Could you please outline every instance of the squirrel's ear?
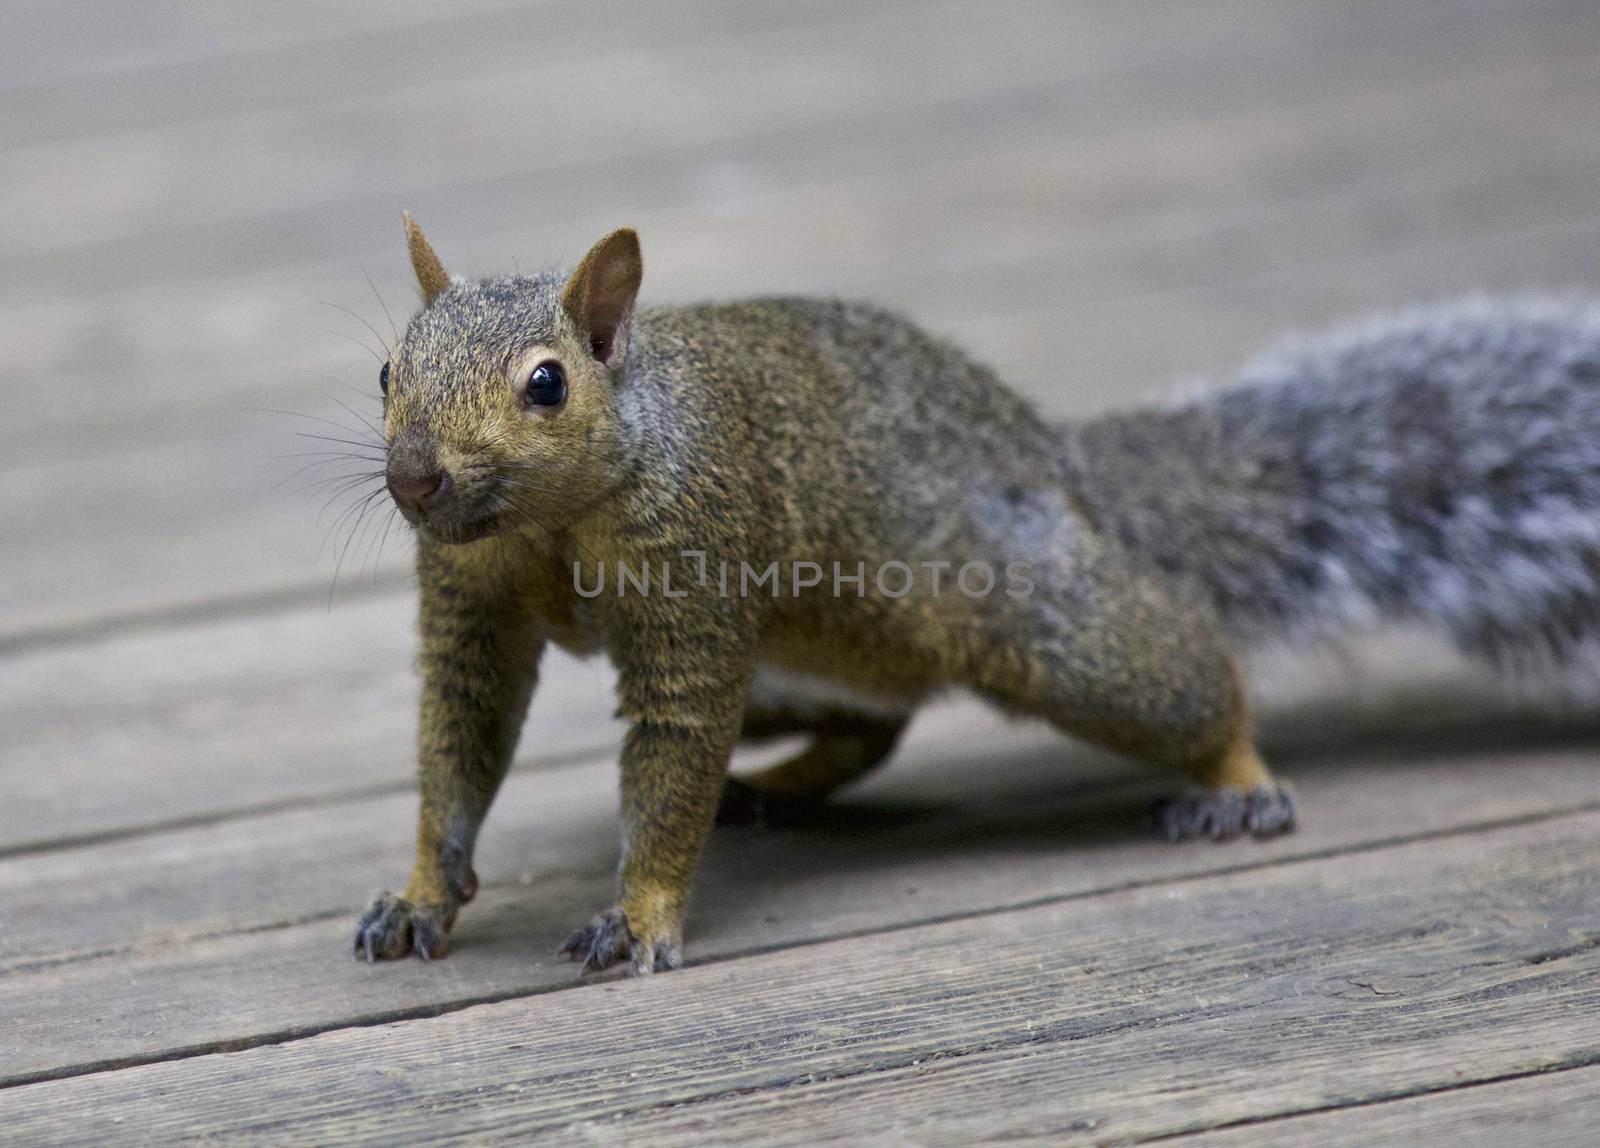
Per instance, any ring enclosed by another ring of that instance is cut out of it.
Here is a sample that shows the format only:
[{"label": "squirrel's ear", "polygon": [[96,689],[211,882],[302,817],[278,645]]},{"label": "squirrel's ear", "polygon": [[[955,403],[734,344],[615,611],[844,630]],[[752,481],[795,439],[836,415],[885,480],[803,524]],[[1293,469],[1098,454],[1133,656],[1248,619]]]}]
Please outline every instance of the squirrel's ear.
[{"label": "squirrel's ear", "polygon": [[409,212],[402,212],[410,258],[425,304],[429,303],[450,285],[450,279],[421,229]]},{"label": "squirrel's ear", "polygon": [[588,336],[594,356],[601,362],[610,365],[625,351],[626,337],[625,326],[642,279],[642,259],[638,237],[632,229],[624,228],[610,233],[591,248],[574,272],[562,295],[562,305]]}]

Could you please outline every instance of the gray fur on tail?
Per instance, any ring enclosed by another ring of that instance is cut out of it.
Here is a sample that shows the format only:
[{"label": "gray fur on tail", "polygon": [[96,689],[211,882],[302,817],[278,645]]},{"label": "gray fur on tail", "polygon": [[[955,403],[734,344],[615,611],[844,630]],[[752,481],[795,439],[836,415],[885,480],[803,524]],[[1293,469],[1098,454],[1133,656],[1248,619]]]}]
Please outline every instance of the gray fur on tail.
[{"label": "gray fur on tail", "polygon": [[1600,644],[1600,302],[1523,299],[1473,302],[1406,314],[1281,351],[1250,366],[1236,387],[1173,408],[1141,410],[1067,428],[1078,492],[1096,519],[1122,542],[1136,563],[1160,575],[1190,602],[1213,611],[1239,640],[1317,635],[1390,619],[1441,626],[1463,650],[1524,678],[1594,667]]}]

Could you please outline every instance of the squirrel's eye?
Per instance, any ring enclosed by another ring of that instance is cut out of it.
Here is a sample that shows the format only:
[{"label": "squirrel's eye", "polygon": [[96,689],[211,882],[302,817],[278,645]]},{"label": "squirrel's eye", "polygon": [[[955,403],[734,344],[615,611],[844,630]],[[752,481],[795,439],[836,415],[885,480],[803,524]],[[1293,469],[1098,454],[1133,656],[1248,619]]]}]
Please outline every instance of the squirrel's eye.
[{"label": "squirrel's eye", "polygon": [[389,386],[389,379],[390,367],[388,362],[385,362],[380,369],[379,379],[380,391],[386,396]]},{"label": "squirrel's eye", "polygon": [[563,368],[556,361],[547,361],[534,368],[530,374],[524,392],[523,401],[525,406],[556,406],[566,398],[567,388]]}]

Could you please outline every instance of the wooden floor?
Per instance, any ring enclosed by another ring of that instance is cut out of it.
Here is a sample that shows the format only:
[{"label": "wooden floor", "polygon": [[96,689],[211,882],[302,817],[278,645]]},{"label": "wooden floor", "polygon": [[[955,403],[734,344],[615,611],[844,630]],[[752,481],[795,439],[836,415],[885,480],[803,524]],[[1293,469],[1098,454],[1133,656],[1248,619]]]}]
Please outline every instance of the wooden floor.
[{"label": "wooden floor", "polygon": [[380,516],[356,523],[293,475],[322,432],[376,406],[375,345],[413,305],[397,217],[410,207],[455,272],[486,273],[571,260],[611,226],[641,229],[652,301],[776,290],[844,293],[889,302],[965,343],[1056,414],[1121,406],[1194,375],[1222,377],[1268,337],[1389,306],[1483,290],[1600,286],[1600,8],[1593,0],[823,1],[641,4],[596,0],[256,4],[55,0],[0,9],[0,865],[0,1143],[508,1141],[675,1144],[1588,1144],[1600,1123],[1600,790],[1594,723],[1518,716],[1427,646],[1388,643],[1307,667],[1258,666],[1269,708],[1266,747],[1300,792],[1303,830],[1275,843],[1168,848],[1142,836],[1139,811],[1169,780],[956,701],[925,715],[896,763],[804,829],[718,831],[689,926],[689,968],[666,977],[581,984],[552,951],[566,930],[609,902],[615,854],[615,742],[603,665],[556,662],[481,845],[482,896],[462,916],[448,961],[369,967],[350,958],[352,921],[372,888],[403,882],[412,841],[409,543]]}]

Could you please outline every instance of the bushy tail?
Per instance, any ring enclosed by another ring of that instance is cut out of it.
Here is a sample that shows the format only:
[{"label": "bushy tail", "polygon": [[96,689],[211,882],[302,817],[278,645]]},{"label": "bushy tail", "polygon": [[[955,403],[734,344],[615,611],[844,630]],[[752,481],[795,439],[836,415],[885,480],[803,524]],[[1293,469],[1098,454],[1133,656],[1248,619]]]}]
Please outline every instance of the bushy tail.
[{"label": "bushy tail", "polygon": [[1527,299],[1468,303],[1400,316],[1278,352],[1250,367],[1234,388],[1171,408],[1139,410],[1069,427],[1080,496],[1105,529],[1120,539],[1136,563],[1163,576],[1187,599],[1213,611],[1240,640],[1299,635],[1395,618],[1443,626],[1462,648],[1522,674],[1565,669],[1600,652],[1600,302]]}]

